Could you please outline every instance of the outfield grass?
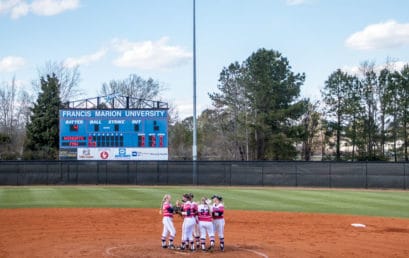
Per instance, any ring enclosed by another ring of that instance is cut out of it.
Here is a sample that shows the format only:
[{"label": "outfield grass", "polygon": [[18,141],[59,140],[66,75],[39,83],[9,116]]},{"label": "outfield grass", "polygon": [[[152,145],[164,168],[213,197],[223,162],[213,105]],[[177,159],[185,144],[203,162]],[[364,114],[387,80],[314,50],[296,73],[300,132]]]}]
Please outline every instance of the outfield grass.
[{"label": "outfield grass", "polygon": [[147,208],[158,208],[164,194],[169,193],[173,196],[173,201],[180,198],[184,192],[193,192],[197,201],[202,196],[210,196],[214,194],[222,195],[227,209],[301,212],[318,213],[329,213],[409,218],[409,191],[335,190],[258,188],[218,187],[152,187],[128,186],[124,187],[108,186],[65,186],[61,187],[51,186],[24,186],[22,187],[0,187],[0,208],[62,207],[124,207]]}]

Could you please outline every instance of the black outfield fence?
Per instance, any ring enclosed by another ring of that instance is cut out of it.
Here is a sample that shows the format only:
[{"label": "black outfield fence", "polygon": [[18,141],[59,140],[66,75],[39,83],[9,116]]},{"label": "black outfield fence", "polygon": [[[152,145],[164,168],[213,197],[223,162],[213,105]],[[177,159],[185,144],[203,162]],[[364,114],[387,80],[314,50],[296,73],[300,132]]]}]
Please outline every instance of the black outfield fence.
[{"label": "black outfield fence", "polygon": [[224,186],[269,186],[302,187],[349,188],[378,188],[407,189],[409,184],[409,163],[364,162],[360,163],[328,162],[289,162],[255,161],[248,162],[238,161],[107,161],[0,161],[0,185],[68,185],[83,184],[104,185],[113,184],[136,185],[201,185]]}]

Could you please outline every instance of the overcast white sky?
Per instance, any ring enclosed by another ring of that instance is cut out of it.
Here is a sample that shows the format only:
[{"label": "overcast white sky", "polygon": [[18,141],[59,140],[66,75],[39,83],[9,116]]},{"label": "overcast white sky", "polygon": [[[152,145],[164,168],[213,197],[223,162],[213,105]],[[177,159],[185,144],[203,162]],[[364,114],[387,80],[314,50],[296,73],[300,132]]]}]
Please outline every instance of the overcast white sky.
[{"label": "overcast white sky", "polygon": [[[123,79],[133,72],[146,79],[150,77],[160,82],[167,89],[163,95],[166,100],[173,103],[179,111],[181,118],[192,114],[192,0],[34,0],[0,0],[0,82],[10,81],[14,76],[21,86],[31,91],[31,81],[36,78],[38,69],[48,61],[62,62],[68,67],[79,65],[81,76],[80,88],[85,92],[85,97],[96,97],[102,83],[115,79]],[[207,93],[217,91],[218,78],[222,68],[235,61],[241,62],[259,48],[275,49],[288,58],[294,72],[306,72],[306,82],[302,88],[301,97],[320,98],[320,91],[329,75],[338,68],[354,72],[363,60],[374,61],[380,67],[389,57],[396,61],[399,68],[409,61],[409,1],[401,0],[196,0],[197,58],[197,102],[199,111],[212,106]]]}]

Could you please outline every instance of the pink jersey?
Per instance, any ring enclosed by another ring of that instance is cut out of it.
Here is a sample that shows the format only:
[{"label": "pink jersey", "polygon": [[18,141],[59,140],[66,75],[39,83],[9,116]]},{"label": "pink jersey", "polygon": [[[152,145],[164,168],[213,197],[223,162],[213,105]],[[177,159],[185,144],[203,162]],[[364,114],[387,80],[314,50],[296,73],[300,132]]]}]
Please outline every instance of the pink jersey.
[{"label": "pink jersey", "polygon": [[198,211],[198,204],[196,202],[192,202],[192,210],[195,216],[197,215]]},{"label": "pink jersey", "polygon": [[224,217],[224,205],[221,203],[217,204],[219,205],[213,204],[213,209],[212,213],[213,215],[213,219],[223,219]]},{"label": "pink jersey", "polygon": [[208,205],[206,204],[202,204],[198,205],[198,220],[201,221],[212,221],[212,215]]},{"label": "pink jersey", "polygon": [[195,208],[190,201],[186,201],[183,205],[182,208],[182,212],[186,212],[185,216],[184,214],[183,216],[184,218],[188,218],[196,216],[195,215]]},{"label": "pink jersey", "polygon": [[171,204],[172,203],[166,202],[164,204],[163,202],[162,209],[162,213],[164,217],[169,217],[173,218],[173,208]]}]

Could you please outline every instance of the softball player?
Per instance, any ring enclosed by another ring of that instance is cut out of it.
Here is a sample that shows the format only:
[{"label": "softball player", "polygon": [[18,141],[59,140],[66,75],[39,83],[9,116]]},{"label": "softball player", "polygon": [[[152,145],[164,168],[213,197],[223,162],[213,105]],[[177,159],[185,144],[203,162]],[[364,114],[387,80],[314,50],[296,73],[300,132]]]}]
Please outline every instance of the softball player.
[{"label": "softball player", "polygon": [[192,204],[191,202],[191,198],[190,194],[184,194],[182,199],[184,203],[183,204],[181,211],[181,213],[184,218],[184,220],[182,226],[182,244],[180,250],[184,250],[188,248],[190,242],[190,250],[193,251],[195,250],[194,240],[192,236],[194,228],[195,222],[196,224],[195,216],[196,212],[195,208]]},{"label": "softball player", "polygon": [[223,198],[220,196],[214,195],[213,197],[212,195],[213,205],[212,210],[213,224],[214,232],[217,233],[218,237],[219,237],[220,247],[221,251],[224,251],[224,228],[225,224],[224,215],[224,205],[222,202]]},{"label": "softball player", "polygon": [[[175,248],[173,242],[176,232],[173,222],[173,213],[174,211],[171,202],[171,195],[167,194],[165,194],[162,200],[161,210],[161,214],[163,215],[162,223],[163,221],[163,229],[161,241],[162,241],[162,248],[167,248],[168,246],[171,250]],[[166,245],[166,238],[169,233],[169,246]]]},{"label": "softball player", "polygon": [[193,237],[196,243],[196,248],[200,248],[200,233],[199,222],[197,214],[198,208],[198,204],[193,200],[194,196],[193,193],[189,193],[189,196],[190,194],[193,209],[196,211],[195,216],[195,221],[196,221],[193,232]]},{"label": "softball player", "polygon": [[202,251],[206,251],[206,244],[205,246],[206,238],[206,232],[209,237],[210,241],[210,246],[209,250],[213,250],[215,241],[213,226],[212,219],[212,207],[209,205],[210,201],[206,197],[202,197],[201,202],[198,206],[198,218],[199,222],[200,232],[201,247]]}]

